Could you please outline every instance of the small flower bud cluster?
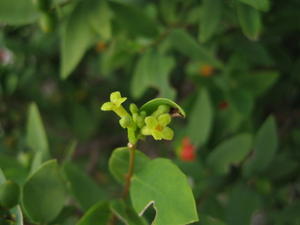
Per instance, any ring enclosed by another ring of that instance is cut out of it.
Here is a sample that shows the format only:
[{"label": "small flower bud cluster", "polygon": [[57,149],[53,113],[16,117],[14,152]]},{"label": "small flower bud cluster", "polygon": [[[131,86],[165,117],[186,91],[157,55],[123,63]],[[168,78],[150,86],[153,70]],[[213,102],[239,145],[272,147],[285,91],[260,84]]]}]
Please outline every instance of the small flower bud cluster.
[{"label": "small flower bud cluster", "polygon": [[126,112],[128,111],[121,105],[126,101],[127,98],[121,96],[119,91],[111,93],[109,102],[105,102],[101,107],[101,110],[106,111],[112,111],[116,113],[120,118],[119,123],[122,128],[127,128],[128,132],[129,143],[135,144],[139,138],[141,139],[148,135],[153,137],[156,140],[163,140],[161,139],[169,140],[173,140],[174,133],[172,129],[167,126],[171,123],[170,107],[166,105],[159,105],[156,110],[149,115],[147,115],[147,112],[139,110],[139,109],[135,104],[131,104],[129,108],[130,113]]}]

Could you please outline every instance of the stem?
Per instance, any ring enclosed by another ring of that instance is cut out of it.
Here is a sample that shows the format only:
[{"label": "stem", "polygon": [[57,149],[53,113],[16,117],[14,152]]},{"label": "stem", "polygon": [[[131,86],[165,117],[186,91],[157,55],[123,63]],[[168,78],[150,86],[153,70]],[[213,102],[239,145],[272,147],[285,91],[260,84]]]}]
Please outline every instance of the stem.
[{"label": "stem", "polygon": [[130,152],[129,165],[128,172],[126,176],[125,184],[123,194],[122,196],[124,199],[127,198],[129,192],[131,181],[131,180],[134,170],[135,155],[136,145],[134,144],[129,143],[128,146]]}]

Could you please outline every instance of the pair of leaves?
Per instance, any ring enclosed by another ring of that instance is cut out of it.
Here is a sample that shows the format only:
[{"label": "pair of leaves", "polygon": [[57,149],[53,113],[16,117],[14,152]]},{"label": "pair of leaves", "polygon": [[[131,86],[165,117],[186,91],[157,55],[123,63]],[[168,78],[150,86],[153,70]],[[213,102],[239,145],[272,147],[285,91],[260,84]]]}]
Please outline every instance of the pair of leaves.
[{"label": "pair of leaves", "polygon": [[193,144],[197,147],[205,144],[207,141],[211,132],[212,127],[213,123],[213,110],[211,102],[210,97],[207,90],[204,87],[198,94],[197,98],[195,102],[189,117],[190,118],[188,123],[187,130],[187,135],[191,140]]},{"label": "pair of leaves", "polygon": [[91,0],[87,1],[82,1],[77,4],[68,19],[65,26],[62,37],[61,60],[61,78],[66,79],[77,65],[83,56],[85,52],[96,39],[97,35],[95,34],[100,34],[101,38],[105,40],[110,38],[111,34],[111,26],[110,22],[111,18],[111,15],[109,7],[105,1]]},{"label": "pair of leaves", "polygon": [[152,50],[147,50],[141,57],[137,63],[133,76],[131,84],[131,93],[134,98],[138,98],[142,97],[147,88],[152,87],[156,88],[160,91],[160,95],[164,97],[172,99],[175,97],[175,93],[174,89],[170,87],[169,80],[169,75],[171,71],[175,65],[174,59],[168,56],[161,55],[157,52]]},{"label": "pair of leaves", "polygon": [[37,9],[33,6],[32,0],[1,0],[0,3],[0,23],[6,23],[10,25],[23,25],[34,22],[38,17],[38,13]]},{"label": "pair of leaves", "polygon": [[[130,196],[133,207],[136,213],[141,215],[152,203],[156,211],[156,216],[153,224],[160,225],[181,225],[193,222],[198,220],[194,199],[192,192],[188,184],[187,179],[183,173],[169,160],[165,159],[160,159],[150,160],[142,153],[136,150],[135,169],[131,182]],[[116,178],[119,181],[123,180],[127,173],[128,168],[129,150],[128,148],[119,148],[114,151],[109,162],[111,172]],[[118,203],[119,205],[114,207],[120,208],[119,211],[123,211],[122,206]]]}]

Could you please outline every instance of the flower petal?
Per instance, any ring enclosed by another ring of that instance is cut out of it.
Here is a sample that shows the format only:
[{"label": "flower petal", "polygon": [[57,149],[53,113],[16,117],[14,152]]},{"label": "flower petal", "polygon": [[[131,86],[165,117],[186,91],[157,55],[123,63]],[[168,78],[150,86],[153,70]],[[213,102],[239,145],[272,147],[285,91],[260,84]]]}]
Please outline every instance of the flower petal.
[{"label": "flower petal", "polygon": [[161,115],[158,117],[158,123],[163,126],[164,126],[168,125],[171,121],[171,116],[169,114],[165,113]]},{"label": "flower petal", "polygon": [[160,140],[164,137],[162,137],[162,132],[156,130],[152,130],[152,135],[155,140]]},{"label": "flower petal", "polygon": [[165,127],[161,133],[162,134],[162,138],[166,140],[172,140],[174,135],[174,133],[172,129],[168,127]]},{"label": "flower petal", "polygon": [[150,129],[147,127],[143,127],[141,131],[142,134],[145,135],[151,135],[152,131],[152,129]]},{"label": "flower petal", "polygon": [[152,116],[149,116],[145,118],[145,122],[147,127],[151,129],[154,129],[158,124],[158,122],[156,118]]},{"label": "flower petal", "polygon": [[110,102],[106,102],[101,106],[101,110],[104,111],[108,111],[113,110],[114,106],[114,104]]}]

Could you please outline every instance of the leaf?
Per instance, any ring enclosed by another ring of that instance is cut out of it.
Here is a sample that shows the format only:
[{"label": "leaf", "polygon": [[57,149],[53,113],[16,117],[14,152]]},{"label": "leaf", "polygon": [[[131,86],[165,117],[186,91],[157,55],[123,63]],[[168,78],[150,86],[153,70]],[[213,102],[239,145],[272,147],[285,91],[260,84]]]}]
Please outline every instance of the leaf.
[{"label": "leaf", "polygon": [[131,183],[130,194],[133,207],[138,214],[142,215],[145,210],[152,204],[156,211],[156,215],[152,225],[183,225],[197,221],[198,217],[193,194],[188,184],[186,176],[169,160],[160,158],[151,161],[139,172],[132,177]]},{"label": "leaf", "polygon": [[236,89],[232,89],[229,93],[229,97],[228,95],[231,104],[232,104],[235,110],[244,116],[249,116],[251,113],[253,109],[254,105],[254,100],[252,95],[246,90],[238,88],[234,88]]},{"label": "leaf", "polygon": [[[129,167],[129,156],[130,150],[126,147],[122,147],[114,150],[109,160],[109,168],[110,172],[118,182],[123,183]],[[135,150],[135,162],[134,173],[141,170],[150,160],[145,154],[137,150]]]},{"label": "leaf", "polygon": [[189,121],[187,127],[187,135],[191,140],[193,144],[197,147],[204,145],[207,141],[211,132],[213,123],[213,110],[210,98],[208,92],[204,87],[198,94],[197,98],[195,102],[189,117]]},{"label": "leaf", "polygon": [[217,174],[221,174],[220,175],[228,173],[229,170],[232,165],[240,163],[247,155],[250,152],[252,143],[252,139],[251,135],[244,133],[243,133],[230,138],[226,140],[217,146],[209,155],[207,159],[207,163],[210,168]]},{"label": "leaf", "polygon": [[270,1],[268,0],[239,0],[239,1],[251,6],[258,10],[264,11],[268,11],[270,8]]},{"label": "leaf", "polygon": [[239,185],[235,187],[234,188],[229,197],[228,204],[226,207],[226,214],[227,220],[226,222],[231,225],[233,225],[250,224],[253,213],[259,209],[260,205],[260,199],[258,195],[245,186],[243,185]]},{"label": "leaf", "polygon": [[150,50],[145,53],[141,57],[138,62],[135,69],[131,84],[131,92],[134,98],[140,98],[146,92],[147,88],[152,87],[158,89],[160,93],[160,96],[173,99],[175,97],[175,93],[174,89],[170,87],[169,80],[169,76],[171,71],[175,65],[173,58],[165,56],[151,50]]},{"label": "leaf", "polygon": [[252,156],[246,163],[244,167],[244,174],[245,176],[249,176],[253,174],[260,173],[267,169],[274,157],[277,149],[278,147],[277,132],[275,120],[273,116],[269,116],[262,125],[258,131],[255,137],[254,142],[254,151]]},{"label": "leaf", "polygon": [[129,204],[127,204],[122,200],[115,200],[111,202],[110,207],[112,211],[124,224],[129,225],[146,225],[148,224],[144,218],[138,216],[136,213]]},{"label": "leaf", "polygon": [[200,25],[200,33],[199,35],[200,41],[205,42],[209,40],[213,35],[217,29],[222,15],[223,5],[223,1],[221,0],[204,0],[202,8],[203,12],[201,16]]},{"label": "leaf", "polygon": [[111,214],[110,210],[109,209],[109,204],[106,202],[99,202],[91,207],[83,216],[76,225],[107,225],[109,221]]},{"label": "leaf", "polygon": [[1,0],[0,3],[0,23],[6,23],[10,25],[23,25],[31,23],[35,21],[38,17],[38,13],[31,0]]},{"label": "leaf", "polygon": [[35,103],[31,103],[29,107],[28,117],[27,122],[27,133],[26,138],[27,144],[33,151],[42,153],[43,159],[45,159],[50,156],[49,155],[49,149],[48,142],[44,126],[37,106]]},{"label": "leaf", "polygon": [[183,30],[179,29],[176,29],[170,34],[171,42],[174,48],[183,54],[193,59],[198,60],[204,61],[209,64],[218,68],[222,68],[223,66],[222,62],[221,62],[217,59],[206,49],[197,43],[188,33]]},{"label": "leaf", "polygon": [[67,177],[70,183],[71,192],[80,205],[84,210],[86,210],[92,206],[94,204],[99,201],[105,199],[104,194],[95,182],[80,169],[74,164],[70,163],[66,163],[64,166],[64,170]]},{"label": "leaf", "polygon": [[[21,225],[25,224],[23,222],[23,215],[21,209],[21,208],[18,204],[17,206],[10,210],[11,215],[14,217],[15,217],[15,225]],[[6,180],[6,178],[1,168],[0,169],[0,185],[4,183]]]},{"label": "leaf", "polygon": [[23,194],[22,198],[23,206],[27,215],[35,222],[43,223],[47,223],[53,220],[59,213],[62,209],[64,205],[65,201],[65,188],[62,177],[59,170],[56,160],[49,160],[41,165],[39,169],[29,177],[25,184],[23,188]]},{"label": "leaf", "polygon": [[179,114],[180,116],[185,117],[186,115],[185,111],[177,104],[171,100],[164,98],[156,98],[147,102],[143,105],[140,107],[140,111],[145,111],[147,114],[148,115],[152,114],[158,107],[158,106],[163,105],[167,105],[171,107],[171,111],[172,110]]},{"label": "leaf", "polygon": [[152,37],[157,35],[158,33],[158,26],[153,20],[146,16],[146,13],[143,12],[142,8],[136,8],[135,6],[128,4],[116,1],[110,1],[109,3],[114,13],[117,18],[117,22],[121,25],[123,29],[130,31],[131,33],[135,35],[139,35],[148,37]]},{"label": "leaf", "polygon": [[90,21],[89,19],[93,16],[90,13],[90,9],[94,6],[88,1],[81,1],[75,7],[67,21],[62,34],[61,59],[61,78],[66,79],[75,68],[83,56],[85,52],[92,43],[95,37],[95,33],[90,25]]},{"label": "leaf", "polygon": [[112,13],[107,2],[103,0],[99,1],[100,0],[93,0],[92,5],[93,3],[93,6],[90,10],[89,16],[90,14],[89,20],[93,29],[100,35],[103,40],[109,40],[111,37],[111,25]]},{"label": "leaf", "polygon": [[251,40],[257,40],[259,36],[262,27],[260,14],[257,10],[250,6],[243,3],[241,3],[237,2],[237,13],[240,25],[244,34]]},{"label": "leaf", "polygon": [[243,86],[256,97],[263,95],[267,90],[271,88],[278,79],[279,77],[279,73],[276,71],[257,71],[259,72],[255,72],[242,77],[242,83],[241,85]]},{"label": "leaf", "polygon": [[213,217],[207,216],[203,216],[201,219],[200,225],[224,225],[226,224],[222,221]]}]

